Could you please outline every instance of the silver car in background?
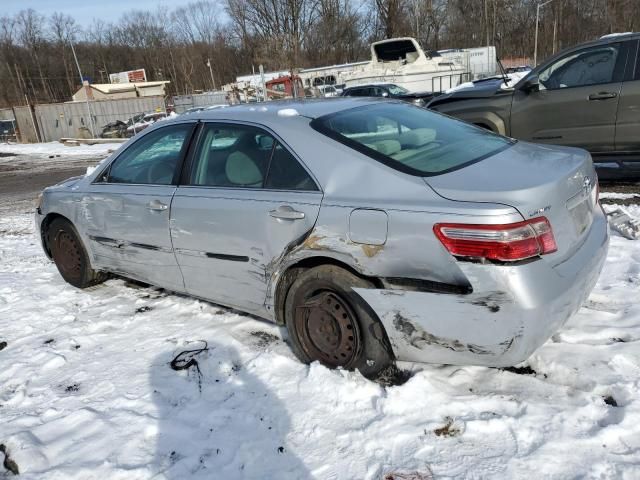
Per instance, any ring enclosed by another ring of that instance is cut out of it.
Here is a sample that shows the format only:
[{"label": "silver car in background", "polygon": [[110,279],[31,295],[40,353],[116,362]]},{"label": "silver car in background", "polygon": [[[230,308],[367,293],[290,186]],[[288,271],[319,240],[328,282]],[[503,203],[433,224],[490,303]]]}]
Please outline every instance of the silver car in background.
[{"label": "silver car in background", "polygon": [[319,361],[330,367],[356,368],[371,377],[392,366],[395,360],[497,366],[514,365],[526,359],[579,309],[597,280],[606,255],[609,237],[606,218],[598,202],[597,180],[589,154],[581,149],[543,146],[516,141],[402,102],[359,98],[272,103],[199,112],[157,124],[123,146],[89,175],[45,189],[35,216],[46,254],[55,261],[63,278],[80,289],[104,280],[110,272],[244,311],[286,326],[292,351],[304,362]]}]

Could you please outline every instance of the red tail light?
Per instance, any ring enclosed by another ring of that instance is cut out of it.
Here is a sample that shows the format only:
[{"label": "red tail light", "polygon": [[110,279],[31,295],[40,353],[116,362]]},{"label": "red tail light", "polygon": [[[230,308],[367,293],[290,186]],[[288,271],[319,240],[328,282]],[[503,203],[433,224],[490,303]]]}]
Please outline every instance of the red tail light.
[{"label": "red tail light", "polygon": [[510,224],[494,225],[441,223],[434,225],[434,232],[445,247],[452,255],[502,261],[515,261],[555,252],[557,247],[550,223],[545,217],[539,217],[534,219]]}]

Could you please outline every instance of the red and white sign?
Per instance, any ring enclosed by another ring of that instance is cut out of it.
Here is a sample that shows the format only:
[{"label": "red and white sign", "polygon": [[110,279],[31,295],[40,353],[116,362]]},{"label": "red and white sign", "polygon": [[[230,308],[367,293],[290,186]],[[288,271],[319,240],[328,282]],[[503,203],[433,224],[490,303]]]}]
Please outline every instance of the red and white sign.
[{"label": "red and white sign", "polygon": [[145,82],[147,81],[145,69],[139,69],[130,71],[115,73],[109,75],[110,81],[112,83],[128,83]]}]

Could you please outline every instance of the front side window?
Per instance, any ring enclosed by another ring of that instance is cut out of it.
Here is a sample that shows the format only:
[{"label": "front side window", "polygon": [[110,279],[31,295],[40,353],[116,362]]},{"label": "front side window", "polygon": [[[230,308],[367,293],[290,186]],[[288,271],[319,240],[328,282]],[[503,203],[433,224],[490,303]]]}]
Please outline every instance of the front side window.
[{"label": "front side window", "polygon": [[414,175],[427,176],[445,173],[469,165],[509,147],[514,141],[460,121],[452,119],[430,111],[404,103],[384,103],[352,108],[312,120],[311,126],[320,132],[397,170]]},{"label": "front side window", "polygon": [[106,180],[111,183],[170,185],[173,180],[174,174],[187,146],[193,124],[178,124],[162,128],[145,135],[135,142],[120,155],[111,166]]},{"label": "front side window", "polygon": [[202,132],[189,179],[189,185],[196,186],[300,190],[317,190],[315,183],[293,155],[287,150],[269,133],[257,127],[235,124],[206,124]]},{"label": "front side window", "polygon": [[619,52],[620,44],[610,44],[589,48],[572,53],[558,60],[541,71],[538,76],[541,89],[553,90],[557,89],[610,83],[618,81],[622,78],[624,63]]}]

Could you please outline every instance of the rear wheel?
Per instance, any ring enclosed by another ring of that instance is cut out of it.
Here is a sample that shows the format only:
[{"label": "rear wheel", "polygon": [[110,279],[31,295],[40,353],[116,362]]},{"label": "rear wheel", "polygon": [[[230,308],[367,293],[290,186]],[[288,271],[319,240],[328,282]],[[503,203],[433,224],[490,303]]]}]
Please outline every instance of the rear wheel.
[{"label": "rear wheel", "polygon": [[49,245],[53,259],[59,272],[65,281],[78,288],[86,288],[106,280],[106,274],[91,269],[89,259],[85,249],[75,229],[69,221],[61,218],[57,218],[52,221],[47,231]]},{"label": "rear wheel", "polygon": [[375,314],[351,287],[374,288],[371,283],[341,268],[331,265],[324,265],[304,271],[292,284],[285,301],[285,323],[289,334],[292,350],[300,360],[306,363],[317,361],[331,368],[358,369],[364,375],[371,378],[393,363],[393,358],[387,337],[382,325]]}]

